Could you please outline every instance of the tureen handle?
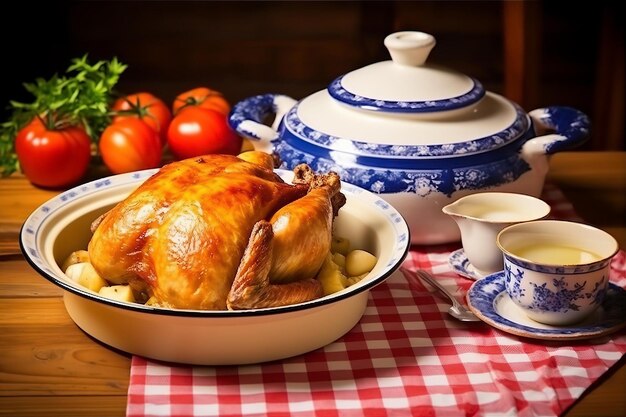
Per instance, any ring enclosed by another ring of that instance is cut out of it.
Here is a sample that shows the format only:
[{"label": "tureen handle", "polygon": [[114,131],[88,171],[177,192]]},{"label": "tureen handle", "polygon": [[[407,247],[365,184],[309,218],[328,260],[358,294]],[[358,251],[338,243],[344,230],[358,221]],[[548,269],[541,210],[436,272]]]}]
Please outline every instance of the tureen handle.
[{"label": "tureen handle", "polygon": [[535,132],[537,136],[527,141],[522,148],[522,154],[525,160],[532,165],[534,170],[548,172],[548,160],[547,156],[562,151],[572,149],[584,143],[589,138],[590,123],[589,118],[583,113],[573,108],[560,106],[552,106],[533,110],[529,114],[533,123]]},{"label": "tureen handle", "polygon": [[534,124],[536,137],[528,141],[525,146],[530,144],[533,147],[541,147],[541,152],[547,154],[552,154],[561,151],[571,149],[582,144],[588,139],[590,127],[590,122],[588,117],[583,113],[578,110],[569,107],[557,106],[551,106],[534,110],[528,113]]},{"label": "tureen handle", "polygon": [[[279,135],[277,129],[285,113],[296,104],[296,100],[285,95],[273,94],[265,94],[247,98],[236,104],[233,108],[229,116],[229,123],[231,127],[239,133],[262,142],[259,147],[255,147],[262,150],[271,151],[271,141],[278,139]],[[262,123],[270,114],[276,114],[271,127]]]}]

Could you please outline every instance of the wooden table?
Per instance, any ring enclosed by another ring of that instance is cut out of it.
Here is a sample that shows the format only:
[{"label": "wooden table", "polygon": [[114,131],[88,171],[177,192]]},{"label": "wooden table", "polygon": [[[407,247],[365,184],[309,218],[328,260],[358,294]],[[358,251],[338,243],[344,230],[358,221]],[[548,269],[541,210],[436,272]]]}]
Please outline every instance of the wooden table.
[{"label": "wooden table", "polygon": [[[37,274],[23,258],[18,245],[18,234],[22,223],[30,212],[58,193],[35,188],[21,175],[0,179],[0,415],[13,416],[124,416],[130,364],[130,356],[104,346],[81,331],[68,316],[63,305],[61,290]],[[621,248],[626,249],[626,152],[569,152],[556,154],[552,159],[548,180],[558,185],[588,223],[601,227],[613,235],[620,243]],[[626,361],[622,360],[617,370],[602,380],[567,413],[567,417],[582,416],[626,416],[626,398],[623,388],[626,384]]]}]

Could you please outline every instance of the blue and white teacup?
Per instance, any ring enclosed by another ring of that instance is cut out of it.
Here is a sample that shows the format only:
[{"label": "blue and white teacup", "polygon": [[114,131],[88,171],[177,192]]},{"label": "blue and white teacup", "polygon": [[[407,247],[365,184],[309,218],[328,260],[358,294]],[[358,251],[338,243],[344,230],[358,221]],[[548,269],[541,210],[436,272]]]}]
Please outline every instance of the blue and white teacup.
[{"label": "blue and white teacup", "polygon": [[576,323],[586,318],[602,304],[608,288],[610,264],[611,260],[618,250],[618,243],[612,236],[604,231],[586,224],[568,221],[552,220],[541,220],[513,225],[505,228],[497,235],[497,244],[503,253],[506,291],[515,304],[519,306],[532,320],[550,325],[568,325]]}]

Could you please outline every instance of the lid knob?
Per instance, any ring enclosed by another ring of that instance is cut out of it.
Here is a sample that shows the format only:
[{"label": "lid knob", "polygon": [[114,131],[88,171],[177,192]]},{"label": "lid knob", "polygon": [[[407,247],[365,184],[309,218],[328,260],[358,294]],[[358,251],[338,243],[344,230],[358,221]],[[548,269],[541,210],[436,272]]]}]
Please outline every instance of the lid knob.
[{"label": "lid knob", "polygon": [[407,66],[420,66],[424,64],[430,52],[436,43],[435,38],[431,35],[423,32],[413,31],[403,31],[390,34],[385,38],[384,43],[385,47],[387,48],[394,63]]}]

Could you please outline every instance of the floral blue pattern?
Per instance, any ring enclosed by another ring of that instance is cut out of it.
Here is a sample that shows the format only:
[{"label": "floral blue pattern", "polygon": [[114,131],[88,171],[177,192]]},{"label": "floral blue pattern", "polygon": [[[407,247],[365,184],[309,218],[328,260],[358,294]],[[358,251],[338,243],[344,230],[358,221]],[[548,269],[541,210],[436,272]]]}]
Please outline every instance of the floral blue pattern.
[{"label": "floral blue pattern", "polygon": [[490,136],[472,139],[457,143],[441,144],[397,145],[370,143],[353,139],[342,138],[324,133],[311,128],[301,121],[298,115],[299,104],[297,104],[288,111],[283,120],[284,126],[279,129],[281,137],[286,134],[285,129],[299,138],[326,148],[335,149],[350,149],[355,155],[364,156],[393,156],[406,158],[427,157],[465,156],[497,149],[515,140],[528,130],[531,125],[529,118],[521,108],[514,104],[516,115],[514,122],[507,128]]},{"label": "floral blue pattern", "polygon": [[515,273],[511,269],[509,265],[506,265],[505,274],[505,284],[509,291],[509,295],[513,298],[519,299],[525,296],[525,291],[520,284],[524,274],[524,272],[518,269]]},{"label": "floral blue pattern", "polygon": [[383,194],[403,192],[413,193],[424,198],[434,192],[439,192],[449,196],[456,191],[488,188],[493,187],[513,181],[530,169],[527,163],[515,153],[496,161],[478,166],[447,168],[442,164],[442,169],[419,168],[419,162],[416,169],[393,167],[370,167],[357,163],[349,163],[331,159],[331,155],[315,155],[304,152],[294,147],[286,140],[274,142],[275,151],[280,158],[281,164],[280,168],[287,169],[292,169],[300,163],[307,163],[315,170],[322,172],[335,171],[347,182],[351,183],[377,194]]},{"label": "floral blue pattern", "polygon": [[[291,169],[300,163],[307,163],[314,169],[322,171],[335,170],[348,182],[378,194],[406,192],[424,196],[437,192],[450,196],[457,190],[487,189],[516,181],[522,175],[532,168],[521,156],[522,145],[536,134],[530,116],[513,102],[517,117],[508,128],[489,136],[451,144],[395,145],[380,143],[370,143],[354,138],[337,137],[316,130],[302,122],[298,116],[299,103],[295,103],[280,121],[277,131],[266,129],[264,135],[271,131],[273,150],[282,162],[281,168]],[[589,119],[582,113],[574,109],[555,106],[542,109],[534,119],[538,121],[542,128],[556,130],[556,139],[544,145],[544,152],[548,154],[577,146],[586,140],[589,129]],[[229,117],[231,127],[244,135],[260,138],[253,130],[256,123],[243,123],[248,121],[262,123],[268,115],[277,111],[277,99],[282,96],[274,94],[265,94],[251,97],[235,105]]]},{"label": "floral blue pattern", "polygon": [[482,278],[485,276],[476,270],[471,264],[468,259],[463,248],[461,248],[454,251],[449,255],[448,259],[448,263],[453,270],[458,274],[465,277],[473,280],[477,280]]},{"label": "floral blue pattern", "polygon": [[473,283],[467,294],[468,305],[482,320],[499,329],[507,332],[532,338],[547,339],[553,338],[560,340],[589,338],[614,332],[626,326],[626,290],[614,284],[609,282],[606,297],[603,301],[598,300],[601,304],[600,314],[597,320],[569,326],[553,326],[533,327],[513,321],[510,316],[505,316],[499,308],[502,298],[507,297],[505,283],[505,271],[500,271]]},{"label": "floral blue pattern", "polygon": [[[552,286],[548,287],[547,283],[538,284],[531,281],[530,284],[533,288],[532,295],[532,301],[526,306],[531,310],[539,312],[566,312],[570,310],[579,311],[580,307],[577,303],[578,300],[592,300],[591,304],[600,304],[603,300],[603,293],[601,290],[606,283],[606,277],[603,276],[600,282],[596,283],[592,288],[586,288],[587,282],[579,283],[575,283],[570,286],[565,276],[557,276],[552,281]],[[514,299],[521,300],[525,295],[525,289],[520,285],[525,273],[524,270],[514,267],[507,263],[505,267],[505,286],[508,290],[509,296]]]},{"label": "floral blue pattern", "polygon": [[349,105],[363,109],[397,113],[419,113],[436,112],[456,109],[468,106],[476,102],[485,96],[485,90],[480,82],[474,78],[471,78],[473,85],[469,91],[456,97],[452,97],[438,100],[416,101],[396,101],[384,100],[368,97],[364,97],[346,90],[342,83],[344,74],[331,82],[327,89],[329,94],[336,100]]}]

